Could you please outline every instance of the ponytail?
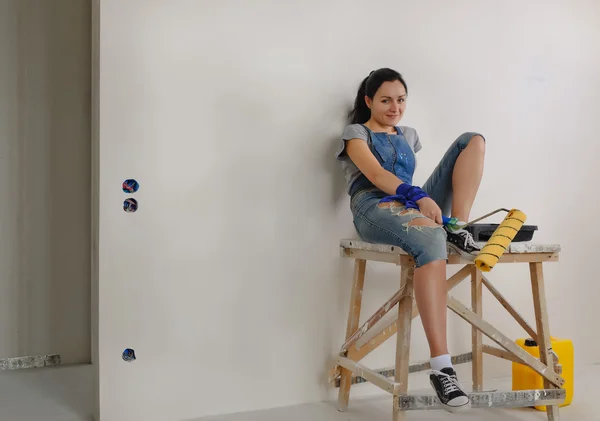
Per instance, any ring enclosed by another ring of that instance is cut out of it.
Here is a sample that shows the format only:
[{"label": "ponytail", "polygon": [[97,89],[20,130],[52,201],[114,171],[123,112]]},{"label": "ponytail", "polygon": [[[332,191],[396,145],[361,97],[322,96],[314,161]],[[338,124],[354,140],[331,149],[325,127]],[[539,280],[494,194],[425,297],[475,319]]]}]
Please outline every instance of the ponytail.
[{"label": "ponytail", "polygon": [[408,93],[407,85],[406,84],[400,73],[392,69],[386,68],[382,68],[375,71],[372,71],[362,82],[359,87],[353,108],[350,112],[348,116],[351,124],[365,124],[371,117],[371,112],[365,101],[365,97],[373,98],[382,84],[387,81],[392,82],[397,80],[402,83],[407,93]]},{"label": "ponytail", "polygon": [[370,76],[367,76],[362,82],[359,87],[357,95],[355,100],[354,107],[349,114],[350,124],[362,124],[366,122],[370,119],[371,112],[365,101],[367,82]]}]

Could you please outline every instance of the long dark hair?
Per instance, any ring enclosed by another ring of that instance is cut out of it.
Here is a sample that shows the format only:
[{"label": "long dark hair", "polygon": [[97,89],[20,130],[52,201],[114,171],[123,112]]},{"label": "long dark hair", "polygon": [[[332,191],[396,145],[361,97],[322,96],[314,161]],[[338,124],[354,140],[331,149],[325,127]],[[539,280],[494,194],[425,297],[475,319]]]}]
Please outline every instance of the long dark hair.
[{"label": "long dark hair", "polygon": [[408,93],[407,86],[401,74],[394,70],[389,68],[381,68],[370,73],[360,84],[353,108],[349,115],[350,122],[353,124],[362,124],[368,121],[371,117],[371,113],[365,101],[365,95],[372,99],[377,91],[384,82],[392,82],[397,80],[402,83],[407,93]]}]

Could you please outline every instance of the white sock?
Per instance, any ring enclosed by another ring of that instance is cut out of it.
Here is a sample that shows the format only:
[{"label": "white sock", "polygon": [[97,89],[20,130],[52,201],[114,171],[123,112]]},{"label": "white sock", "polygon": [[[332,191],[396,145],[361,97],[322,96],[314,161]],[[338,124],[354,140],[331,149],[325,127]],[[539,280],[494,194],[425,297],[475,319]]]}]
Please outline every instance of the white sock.
[{"label": "white sock", "polygon": [[450,354],[444,354],[446,355],[441,355],[430,359],[430,363],[432,370],[441,371],[442,368],[451,367],[452,367],[451,358]]}]

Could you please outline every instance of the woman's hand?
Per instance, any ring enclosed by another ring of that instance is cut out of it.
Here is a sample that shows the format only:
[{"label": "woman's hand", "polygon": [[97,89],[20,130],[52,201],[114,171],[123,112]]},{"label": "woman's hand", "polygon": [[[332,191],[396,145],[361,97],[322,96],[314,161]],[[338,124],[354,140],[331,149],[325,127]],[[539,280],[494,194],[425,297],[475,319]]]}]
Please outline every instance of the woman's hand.
[{"label": "woman's hand", "polygon": [[442,215],[441,210],[435,201],[429,197],[425,197],[415,202],[419,207],[421,213],[435,222],[441,225],[443,224]]}]

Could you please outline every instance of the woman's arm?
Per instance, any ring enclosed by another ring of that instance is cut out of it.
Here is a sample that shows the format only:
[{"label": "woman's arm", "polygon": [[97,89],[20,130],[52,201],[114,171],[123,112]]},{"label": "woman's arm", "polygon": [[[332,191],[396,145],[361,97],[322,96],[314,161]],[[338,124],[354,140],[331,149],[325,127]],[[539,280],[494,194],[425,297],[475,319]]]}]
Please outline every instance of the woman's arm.
[{"label": "woman's arm", "polygon": [[[347,141],[346,148],[347,154],[353,162],[366,177],[378,188],[391,196],[396,195],[398,187],[404,183],[392,173],[383,168],[372,153],[365,141],[361,139],[352,139]],[[443,222],[441,210],[434,200],[426,195],[415,202],[422,214],[441,225]]]},{"label": "woman's arm", "polygon": [[352,161],[359,169],[375,186],[389,195],[395,195],[398,187],[403,182],[392,173],[384,169],[375,157],[364,140],[358,139],[351,139],[346,142],[346,152]]}]

